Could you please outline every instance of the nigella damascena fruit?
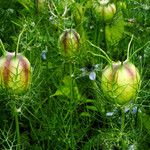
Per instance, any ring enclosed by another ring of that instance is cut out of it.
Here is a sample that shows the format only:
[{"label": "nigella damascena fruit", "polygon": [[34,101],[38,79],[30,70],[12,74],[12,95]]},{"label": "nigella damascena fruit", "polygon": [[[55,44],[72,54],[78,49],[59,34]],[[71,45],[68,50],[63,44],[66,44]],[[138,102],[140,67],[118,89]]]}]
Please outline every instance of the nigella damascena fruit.
[{"label": "nigella damascena fruit", "polygon": [[116,7],[114,3],[111,3],[103,1],[98,1],[100,2],[95,3],[94,8],[95,13],[98,18],[100,18],[106,22],[110,22],[113,18],[116,12]]},{"label": "nigella damascena fruit", "polygon": [[62,52],[63,55],[71,56],[79,51],[80,35],[73,29],[68,29],[64,30],[62,34],[61,34],[59,38],[59,42]]},{"label": "nigella damascena fruit", "polygon": [[6,55],[2,56],[0,59],[0,85],[2,89],[5,89],[15,94],[20,94],[25,92],[29,87],[31,80],[31,68],[30,63],[26,57],[21,54],[18,53],[18,54],[6,52]]},{"label": "nigella damascena fruit", "polygon": [[107,65],[103,71],[102,73],[101,86],[103,91],[107,98],[113,101],[114,103],[122,105],[126,104],[132,100],[133,99],[134,99],[139,90],[141,82],[140,75],[138,70],[133,63],[132,63],[128,61],[124,61],[123,63],[119,62],[113,62],[112,67],[111,65]]}]

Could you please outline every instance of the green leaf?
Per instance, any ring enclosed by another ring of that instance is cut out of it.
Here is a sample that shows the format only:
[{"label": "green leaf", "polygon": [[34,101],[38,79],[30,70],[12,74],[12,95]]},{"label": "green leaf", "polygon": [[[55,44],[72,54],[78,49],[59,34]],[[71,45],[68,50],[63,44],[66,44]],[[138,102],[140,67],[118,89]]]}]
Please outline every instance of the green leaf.
[{"label": "green leaf", "polygon": [[60,85],[60,86],[57,90],[52,96],[65,96],[69,98],[71,97],[71,88],[73,93],[74,98],[75,98],[79,99],[80,97],[80,95],[76,84],[74,80],[69,76],[65,76],[63,80],[62,81],[62,85]]},{"label": "green leaf", "polygon": [[105,27],[105,36],[106,42],[108,46],[113,46],[117,44],[118,44],[118,43],[121,39],[123,35],[124,31],[124,21],[122,13],[119,13],[119,17],[118,15],[115,19],[114,17],[114,20],[112,24],[107,24]]}]

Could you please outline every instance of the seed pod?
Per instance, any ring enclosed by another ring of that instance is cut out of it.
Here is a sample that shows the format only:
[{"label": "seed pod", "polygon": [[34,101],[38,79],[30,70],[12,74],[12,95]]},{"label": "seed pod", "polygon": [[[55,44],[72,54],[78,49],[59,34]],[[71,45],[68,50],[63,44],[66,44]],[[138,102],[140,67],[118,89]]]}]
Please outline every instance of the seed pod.
[{"label": "seed pod", "polygon": [[118,7],[124,10],[127,8],[126,2],[119,1],[118,3]]},{"label": "seed pod", "polygon": [[134,99],[140,87],[140,77],[138,69],[130,62],[126,61],[122,63],[120,62],[116,62],[111,65],[113,66],[106,66],[102,74],[101,85],[101,87],[105,95],[115,103],[118,104],[122,105],[127,103],[131,100]]},{"label": "seed pod", "polygon": [[73,6],[73,16],[76,24],[81,24],[83,21],[84,20],[85,8],[83,5],[84,4],[78,3],[75,4],[75,9]]},{"label": "seed pod", "polygon": [[98,3],[96,3],[94,7],[96,8],[94,9],[95,11],[96,16],[102,20],[105,20],[103,21],[108,22],[112,20],[116,12],[116,7],[114,3],[107,3],[109,4],[100,2]]},{"label": "seed pod", "polygon": [[0,60],[0,85],[2,89],[5,89],[15,94],[20,94],[25,92],[29,87],[31,80],[31,70],[30,63],[26,57],[18,53],[15,57],[15,53],[12,53],[6,52],[6,55],[1,57]]},{"label": "seed pod", "polygon": [[62,53],[65,55],[70,56],[71,56],[75,53],[79,51],[78,50],[80,39],[80,35],[73,29],[66,29],[61,35],[60,34],[59,43],[63,51]]},{"label": "seed pod", "polygon": [[46,0],[34,0],[34,2],[36,10],[37,13],[41,13],[45,12],[46,9],[47,11]]}]

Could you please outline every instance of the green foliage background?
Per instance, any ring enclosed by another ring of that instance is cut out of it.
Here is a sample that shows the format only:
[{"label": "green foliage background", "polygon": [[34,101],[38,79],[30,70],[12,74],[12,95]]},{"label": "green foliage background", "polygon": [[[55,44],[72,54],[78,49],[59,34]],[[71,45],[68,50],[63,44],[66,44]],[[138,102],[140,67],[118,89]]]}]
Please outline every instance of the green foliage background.
[{"label": "green foliage background", "polygon": [[[134,150],[149,149],[150,143],[149,139],[150,135],[150,109],[149,105],[150,101],[150,35],[150,2],[147,0],[131,0],[125,1],[127,6],[125,9],[120,8],[116,0],[117,12],[112,21],[107,24],[97,18],[93,11],[93,7],[94,0],[72,0],[68,1],[62,0],[45,0],[41,6],[42,1],[20,0],[10,0],[6,1],[0,0],[0,37],[7,51],[15,51],[19,34],[24,27],[26,29],[21,38],[19,46],[19,52],[23,52],[31,63],[33,76],[31,86],[28,92],[24,95],[19,96],[15,95],[10,95],[3,92],[0,93],[0,148],[5,149],[56,150],[113,150],[117,149],[122,150]],[[131,103],[125,107],[120,107],[111,103],[105,97],[100,87],[102,70],[108,62],[99,57],[91,55],[90,53],[101,54],[99,50],[91,46],[87,41],[91,42],[96,46],[102,48],[114,62],[118,60],[123,61],[127,58],[127,49],[132,35],[134,36],[130,50],[130,55],[134,54],[131,60],[139,70],[142,80],[142,85],[135,103]],[[61,55],[61,50],[58,43],[59,36],[66,28],[74,28],[81,35],[80,54],[76,54],[71,58],[67,58]],[[15,119],[14,118],[16,111],[17,111],[19,120],[19,125],[20,145],[18,145]],[[93,81],[88,78],[91,70],[96,72],[96,80]],[[91,66],[94,66],[99,63],[99,69],[92,70]],[[42,59],[41,54],[45,51],[46,59]],[[17,110],[12,110],[12,105],[16,105]],[[82,68],[86,70],[83,75]],[[109,116],[110,112],[114,114]]]}]

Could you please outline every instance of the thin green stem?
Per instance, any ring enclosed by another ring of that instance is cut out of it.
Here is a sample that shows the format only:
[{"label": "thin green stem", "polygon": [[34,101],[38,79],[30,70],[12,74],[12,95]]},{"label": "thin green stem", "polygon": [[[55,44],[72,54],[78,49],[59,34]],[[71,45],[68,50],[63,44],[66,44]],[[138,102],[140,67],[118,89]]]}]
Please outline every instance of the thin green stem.
[{"label": "thin green stem", "polygon": [[14,108],[15,122],[16,127],[17,141],[17,150],[20,150],[21,149],[20,145],[21,146],[20,133],[19,125],[18,114],[16,106]]},{"label": "thin green stem", "polygon": [[125,113],[123,108],[125,107],[121,108],[122,117],[121,126],[121,132],[123,133],[124,132],[125,124]]},{"label": "thin green stem", "polygon": [[6,51],[2,41],[0,38],[0,42],[2,49],[2,53],[5,57],[6,54]]},{"label": "thin green stem", "polygon": [[94,45],[95,43],[98,47],[100,44],[101,33],[100,35],[101,25],[100,26],[101,22],[99,19],[96,24],[95,36],[95,40],[94,43],[95,41]]},{"label": "thin green stem", "polygon": [[128,45],[127,54],[127,60],[131,59],[130,58],[130,50],[131,44],[133,40],[133,34],[131,38],[131,39]]},{"label": "thin green stem", "polygon": [[124,139],[123,138],[125,127],[125,116],[124,107],[122,107],[121,110],[122,119],[121,120],[121,137],[122,149],[125,150]]},{"label": "thin green stem", "polygon": [[141,50],[147,45],[150,43],[150,41],[147,42],[147,43],[135,51],[134,52],[130,57],[129,59],[131,59],[135,54]]},{"label": "thin green stem", "polygon": [[111,65],[112,65],[112,61],[107,59],[105,56],[98,54],[96,54],[90,51],[87,52],[91,54],[94,56],[100,57],[104,59]]},{"label": "thin green stem", "polygon": [[73,64],[71,63],[70,62],[69,67],[70,75],[71,79],[70,92],[71,101],[73,98],[73,81],[72,77],[73,71]]},{"label": "thin green stem", "polygon": [[74,64],[71,62],[70,61],[69,68],[71,81],[70,84],[70,101],[69,108],[71,109],[70,112],[70,116],[69,114],[70,118],[70,130],[72,139],[71,137],[72,141],[71,139],[71,147],[73,144],[73,132],[72,129],[73,131],[72,123],[73,125],[72,121],[73,123],[72,118],[73,118],[72,114],[73,112],[72,111],[72,107],[74,99],[74,92],[73,85],[74,83],[72,82],[74,82],[72,77],[73,73]]},{"label": "thin green stem", "polygon": [[[106,61],[110,64],[112,64],[112,61],[105,51],[103,50],[99,47],[93,44],[89,41],[87,41],[90,45],[100,50],[100,52],[104,54],[105,56],[97,54],[92,53],[96,56],[98,56],[104,58],[106,60],[108,60]],[[91,53],[91,52],[90,51],[90,53]]]},{"label": "thin green stem", "polygon": [[17,45],[15,53],[15,58],[17,56],[19,47],[20,40],[22,35],[25,30],[25,28],[24,26],[20,34],[19,35]]}]

